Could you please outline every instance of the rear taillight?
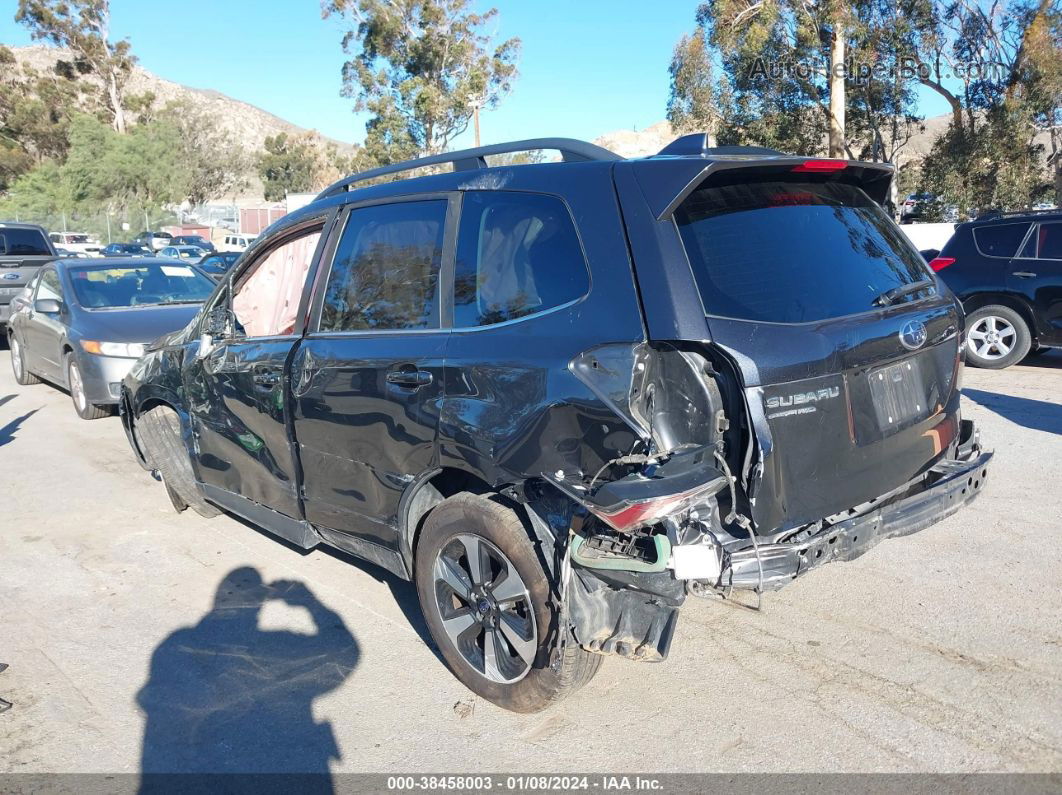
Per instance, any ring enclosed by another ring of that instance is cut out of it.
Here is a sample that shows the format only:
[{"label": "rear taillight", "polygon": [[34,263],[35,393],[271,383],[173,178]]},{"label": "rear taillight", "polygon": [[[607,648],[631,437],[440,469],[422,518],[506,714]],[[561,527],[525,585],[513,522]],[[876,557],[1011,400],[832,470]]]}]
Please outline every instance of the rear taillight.
[{"label": "rear taillight", "polygon": [[705,501],[720,489],[720,483],[714,479],[686,491],[637,501],[628,501],[618,507],[613,506],[609,512],[597,506],[586,503],[591,512],[619,532],[631,532],[640,527],[654,524],[670,516],[678,515]]},{"label": "rear taillight", "polygon": [[930,268],[935,272],[938,272],[946,268],[955,263],[955,258],[937,256],[928,263]]},{"label": "rear taillight", "polygon": [[793,168],[792,171],[797,172],[801,172],[828,173],[843,170],[847,168],[848,162],[841,160],[829,160],[814,159],[807,160]]}]

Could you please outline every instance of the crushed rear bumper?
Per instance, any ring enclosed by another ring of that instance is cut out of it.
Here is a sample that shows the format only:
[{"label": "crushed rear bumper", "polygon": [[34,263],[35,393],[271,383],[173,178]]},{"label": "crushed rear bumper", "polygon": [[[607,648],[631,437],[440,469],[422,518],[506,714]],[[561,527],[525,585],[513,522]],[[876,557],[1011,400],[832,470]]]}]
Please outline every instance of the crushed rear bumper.
[{"label": "crushed rear bumper", "polygon": [[[831,525],[816,535],[798,542],[759,544],[759,559],[763,569],[763,590],[776,590],[811,570],[830,562],[852,560],[862,555],[884,539],[912,534],[928,527],[955,513],[978,496],[984,486],[993,453],[974,447],[966,459],[943,459],[906,492],[907,496],[887,500],[879,507]],[[737,588],[756,588],[759,581],[759,570],[756,551],[752,546],[730,553],[729,570],[724,572],[723,584]]]}]

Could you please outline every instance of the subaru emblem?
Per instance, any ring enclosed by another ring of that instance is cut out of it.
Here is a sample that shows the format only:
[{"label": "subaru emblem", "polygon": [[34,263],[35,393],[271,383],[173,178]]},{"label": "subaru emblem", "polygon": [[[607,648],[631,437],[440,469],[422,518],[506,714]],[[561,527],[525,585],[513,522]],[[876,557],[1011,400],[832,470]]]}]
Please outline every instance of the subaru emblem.
[{"label": "subaru emblem", "polygon": [[905,324],[899,333],[899,338],[902,345],[909,350],[916,350],[923,346],[927,339],[927,331],[925,326],[921,321],[913,320]]},{"label": "subaru emblem", "polygon": [[16,273],[5,273],[2,278],[6,280],[16,280],[20,278],[20,274]]}]

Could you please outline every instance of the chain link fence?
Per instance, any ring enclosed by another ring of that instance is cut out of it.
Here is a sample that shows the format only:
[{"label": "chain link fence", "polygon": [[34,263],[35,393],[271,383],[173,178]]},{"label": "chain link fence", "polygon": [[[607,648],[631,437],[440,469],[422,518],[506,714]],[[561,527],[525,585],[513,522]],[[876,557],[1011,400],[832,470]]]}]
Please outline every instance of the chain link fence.
[{"label": "chain link fence", "polygon": [[21,212],[15,212],[3,220],[41,225],[48,233],[84,234],[104,245],[113,242],[128,242],[144,231],[152,231],[180,223],[179,215],[170,211],[109,213],[104,211],[94,212],[46,213],[40,214]]}]

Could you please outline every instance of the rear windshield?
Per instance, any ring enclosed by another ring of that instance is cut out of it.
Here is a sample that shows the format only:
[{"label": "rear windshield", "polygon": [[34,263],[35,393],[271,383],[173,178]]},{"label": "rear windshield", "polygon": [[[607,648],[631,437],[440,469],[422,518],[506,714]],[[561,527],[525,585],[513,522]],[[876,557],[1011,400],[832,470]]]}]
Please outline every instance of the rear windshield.
[{"label": "rear windshield", "polygon": [[696,191],[682,204],[675,217],[708,315],[767,322],[798,323],[840,317],[872,310],[878,297],[893,288],[931,278],[922,259],[884,211],[858,188],[837,183],[758,182],[707,188]]},{"label": "rear windshield", "polygon": [[88,308],[114,308],[153,305],[202,302],[212,293],[215,282],[187,265],[150,264],[126,267],[71,268],[68,273],[80,306]]},{"label": "rear windshield", "polygon": [[34,229],[28,229],[0,227],[0,256],[15,256],[19,255],[32,256],[47,256],[52,254],[48,242],[41,231]]}]

